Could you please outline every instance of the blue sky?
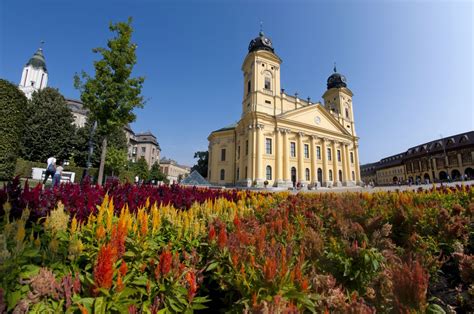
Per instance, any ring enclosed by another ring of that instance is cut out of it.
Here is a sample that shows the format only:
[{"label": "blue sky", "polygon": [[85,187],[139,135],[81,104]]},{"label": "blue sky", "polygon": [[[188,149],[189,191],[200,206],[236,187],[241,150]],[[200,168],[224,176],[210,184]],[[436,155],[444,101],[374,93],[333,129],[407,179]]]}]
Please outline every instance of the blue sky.
[{"label": "blue sky", "polygon": [[207,137],[211,131],[237,121],[240,116],[243,85],[240,67],[247,52],[248,42],[258,34],[260,20],[265,32],[272,40],[276,52],[283,61],[281,72],[282,87],[289,93],[298,92],[301,97],[320,100],[335,60],[338,70],[347,77],[348,87],[352,90],[357,132],[360,137],[360,163],[372,162],[433,139],[474,129],[474,74],[473,54],[474,6],[472,1],[153,1],[138,0],[102,1],[80,1],[58,0],[30,1],[2,0],[0,4],[0,77],[18,83],[24,65],[37,49],[40,41],[45,40],[44,51],[49,73],[49,86],[56,87],[68,98],[79,98],[79,92],[73,88],[73,74],[82,70],[93,74],[92,62],[96,57],[90,49],[104,45],[111,34],[108,30],[109,22],[125,20],[132,15],[135,30],[133,39],[138,45],[137,55],[138,59],[134,74],[146,77],[143,94],[148,101],[144,109],[137,110],[137,121],[131,125],[135,131],[151,131],[158,137],[162,150],[162,155],[190,165],[194,164],[193,155],[195,151],[207,149]]}]

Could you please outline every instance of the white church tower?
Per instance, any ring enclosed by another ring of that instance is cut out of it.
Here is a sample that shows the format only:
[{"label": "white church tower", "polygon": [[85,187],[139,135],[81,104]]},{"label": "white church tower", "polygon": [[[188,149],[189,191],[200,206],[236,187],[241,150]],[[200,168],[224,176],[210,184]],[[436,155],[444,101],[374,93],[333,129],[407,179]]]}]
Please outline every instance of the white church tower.
[{"label": "white church tower", "polygon": [[19,85],[19,89],[22,90],[28,99],[31,99],[33,92],[37,91],[47,86],[48,76],[45,59],[44,57],[42,48],[39,48],[33,56],[27,63],[24,68],[22,73],[22,77]]}]

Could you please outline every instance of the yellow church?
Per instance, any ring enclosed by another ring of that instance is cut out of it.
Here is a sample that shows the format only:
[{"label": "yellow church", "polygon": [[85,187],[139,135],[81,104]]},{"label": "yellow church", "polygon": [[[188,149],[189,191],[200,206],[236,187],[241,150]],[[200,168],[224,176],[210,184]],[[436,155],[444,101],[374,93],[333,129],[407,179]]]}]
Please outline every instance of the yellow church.
[{"label": "yellow church", "polygon": [[334,66],[334,73],[327,79],[327,89],[323,96],[324,104],[316,103],[286,94],[280,86],[281,59],[276,55],[270,39],[262,33],[250,42],[247,55],[242,65],[243,83],[242,115],[237,123],[212,132],[208,137],[209,143],[208,181],[212,184],[229,186],[282,187],[302,186],[307,187],[353,186],[360,182],[360,173],[358,153],[358,139],[356,135],[351,91],[347,86],[345,77],[337,72]]}]

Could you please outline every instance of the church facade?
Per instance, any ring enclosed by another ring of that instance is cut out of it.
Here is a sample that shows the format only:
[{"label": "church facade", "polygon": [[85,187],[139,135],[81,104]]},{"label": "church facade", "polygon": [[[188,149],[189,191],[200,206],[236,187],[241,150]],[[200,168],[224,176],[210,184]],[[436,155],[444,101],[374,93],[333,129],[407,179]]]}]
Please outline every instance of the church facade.
[{"label": "church facade", "polygon": [[260,32],[259,36],[250,42],[247,55],[242,65],[243,79],[242,116],[237,123],[212,132],[209,136],[209,154],[208,181],[212,184],[234,186],[263,186],[288,187],[297,185],[312,186],[351,186],[360,183],[360,173],[358,153],[358,139],[356,135],[351,91],[347,86],[345,77],[336,71],[327,79],[327,89],[323,96],[324,104],[311,102],[309,98],[304,100],[294,96],[287,95],[280,85],[281,59],[276,55],[270,39]]}]

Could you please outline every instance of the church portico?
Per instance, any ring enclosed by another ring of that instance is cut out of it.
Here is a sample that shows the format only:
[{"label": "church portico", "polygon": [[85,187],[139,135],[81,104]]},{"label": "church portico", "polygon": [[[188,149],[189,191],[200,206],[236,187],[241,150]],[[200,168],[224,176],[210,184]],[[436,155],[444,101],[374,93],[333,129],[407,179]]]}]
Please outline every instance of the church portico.
[{"label": "church portico", "polygon": [[[360,182],[357,148],[358,139],[355,133],[352,108],[352,93],[346,86],[345,77],[335,71],[328,79],[327,90],[323,96],[325,103],[312,103],[309,98],[305,100],[299,98],[297,93],[293,96],[288,95],[280,87],[280,68],[281,60],[275,53],[269,38],[262,33],[249,44],[249,52],[242,65],[244,76],[244,95],[242,99],[242,118],[234,125],[213,132],[208,136],[210,154],[214,157],[209,159],[209,182],[216,184],[263,187],[291,187],[296,185],[314,187],[350,186]],[[218,143],[224,138],[231,140],[236,154],[229,155],[230,149]],[[226,158],[234,165],[234,169],[225,168],[223,162]],[[230,174],[222,177],[221,173]]]}]

